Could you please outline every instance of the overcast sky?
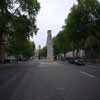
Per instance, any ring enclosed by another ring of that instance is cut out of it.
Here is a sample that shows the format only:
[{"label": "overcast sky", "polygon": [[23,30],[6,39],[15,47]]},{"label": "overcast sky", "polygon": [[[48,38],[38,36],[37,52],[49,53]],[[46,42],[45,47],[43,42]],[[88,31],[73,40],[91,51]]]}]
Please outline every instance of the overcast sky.
[{"label": "overcast sky", "polygon": [[47,30],[52,30],[52,33],[53,37],[57,35],[60,30],[61,30],[63,25],[64,25],[64,21],[70,11],[70,10],[74,3],[75,5],[76,1],[77,0],[39,0],[41,7],[40,11],[37,17],[37,25],[39,29],[39,30],[36,36],[34,36],[34,41],[36,45],[37,49],[39,44],[40,46],[41,44],[41,48],[42,47],[46,45],[47,35]]}]

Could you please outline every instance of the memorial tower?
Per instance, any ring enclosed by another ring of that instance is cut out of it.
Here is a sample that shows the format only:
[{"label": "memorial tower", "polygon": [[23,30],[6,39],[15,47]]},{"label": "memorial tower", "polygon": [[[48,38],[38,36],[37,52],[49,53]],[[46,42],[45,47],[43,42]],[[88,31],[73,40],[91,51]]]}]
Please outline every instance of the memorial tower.
[{"label": "memorial tower", "polygon": [[52,37],[51,30],[48,30],[47,33],[47,56],[48,62],[52,62],[54,60],[53,49],[53,44]]}]

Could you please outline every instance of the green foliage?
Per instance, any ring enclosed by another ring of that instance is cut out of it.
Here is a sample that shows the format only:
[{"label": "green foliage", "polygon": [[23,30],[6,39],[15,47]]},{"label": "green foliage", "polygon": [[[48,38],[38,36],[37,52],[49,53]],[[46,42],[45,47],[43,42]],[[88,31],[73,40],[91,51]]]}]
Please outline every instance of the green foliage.
[{"label": "green foliage", "polygon": [[67,53],[65,52],[69,49],[67,48],[65,48],[69,46],[68,41],[67,43],[68,39],[67,41],[65,37],[64,31],[62,31],[53,39],[54,45],[53,44],[54,48],[54,52],[55,56],[59,54],[60,53]]},{"label": "green foliage", "polygon": [[91,35],[92,36],[90,36],[86,39],[84,47],[87,48],[91,48],[96,47],[97,43],[98,45],[99,40],[95,37]]},{"label": "green foliage", "polygon": [[93,36],[96,38],[97,38],[96,35],[100,30],[98,27],[97,22],[99,22],[98,19],[100,19],[100,11],[97,9],[100,9],[100,4],[95,0],[80,0],[79,4],[75,6],[72,8],[72,12],[69,15],[68,19],[66,20],[66,24],[65,29],[68,34],[68,37],[71,39],[69,40],[74,42],[74,45],[76,45],[76,49],[81,47],[80,45],[83,40],[85,41],[88,37],[92,35]]},{"label": "green foliage", "polygon": [[[9,49],[8,47],[9,54],[14,55],[16,56],[21,55],[25,57],[28,57],[33,56],[35,48],[35,46],[34,42],[31,42],[28,40],[27,39],[21,40],[21,38],[19,39],[20,38],[15,38],[15,39],[8,41],[10,42],[9,45]],[[23,38],[23,37],[22,36],[22,38]]]},{"label": "green foliage", "polygon": [[29,55],[31,54],[28,54],[33,52],[33,47],[32,43],[29,42],[30,35],[31,36],[33,36],[37,31],[38,30],[35,24],[36,20],[36,16],[40,8],[40,6],[37,0],[0,0],[0,41],[2,42],[3,39],[2,38],[3,34],[7,34],[5,35],[8,36],[9,48],[8,48],[12,56],[13,53],[14,55],[19,54],[25,55]]},{"label": "green foliage", "polygon": [[70,13],[69,14],[69,15],[65,21],[65,26],[63,27],[63,31],[59,33],[59,34],[55,39],[54,45],[55,47],[55,51],[57,50],[58,53],[56,54],[63,52],[63,53],[68,51],[69,50],[75,50],[75,49],[79,50],[81,47],[82,49],[95,48],[100,47],[100,3],[96,0],[78,0],[78,4],[73,6]]},{"label": "green foliage", "polygon": [[26,41],[23,46],[22,55],[25,57],[29,57],[33,56],[34,52],[34,47],[33,49],[34,46],[32,42],[28,41]]},{"label": "green foliage", "polygon": [[40,49],[40,54],[39,52],[40,56],[41,57],[47,57],[47,47],[43,47],[45,48]]}]

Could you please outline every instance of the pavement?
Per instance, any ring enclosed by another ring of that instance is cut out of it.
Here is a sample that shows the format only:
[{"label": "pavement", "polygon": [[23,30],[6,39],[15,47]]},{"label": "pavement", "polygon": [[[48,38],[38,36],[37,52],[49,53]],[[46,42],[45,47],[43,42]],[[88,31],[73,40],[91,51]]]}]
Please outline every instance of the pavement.
[{"label": "pavement", "polygon": [[58,62],[50,64],[47,64],[49,63],[45,60],[35,61],[30,61],[18,64],[5,65],[7,66],[5,67],[1,67],[0,65],[0,100],[100,100],[100,67],[96,68],[95,70],[93,65],[91,69],[91,65],[81,66],[74,65],[67,62]]}]

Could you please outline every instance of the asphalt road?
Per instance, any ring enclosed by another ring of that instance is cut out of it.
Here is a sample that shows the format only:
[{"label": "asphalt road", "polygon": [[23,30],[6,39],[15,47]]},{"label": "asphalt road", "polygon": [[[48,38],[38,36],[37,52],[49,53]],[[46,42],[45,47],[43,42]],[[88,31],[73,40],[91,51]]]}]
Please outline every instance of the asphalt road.
[{"label": "asphalt road", "polygon": [[0,100],[100,100],[100,67],[96,67],[88,65],[84,66],[80,66],[72,65],[68,63],[63,63],[59,62],[51,64],[49,64],[45,61],[38,61],[40,62],[32,61],[28,61],[30,62],[20,63],[22,64],[6,65],[2,67],[0,64]]}]

